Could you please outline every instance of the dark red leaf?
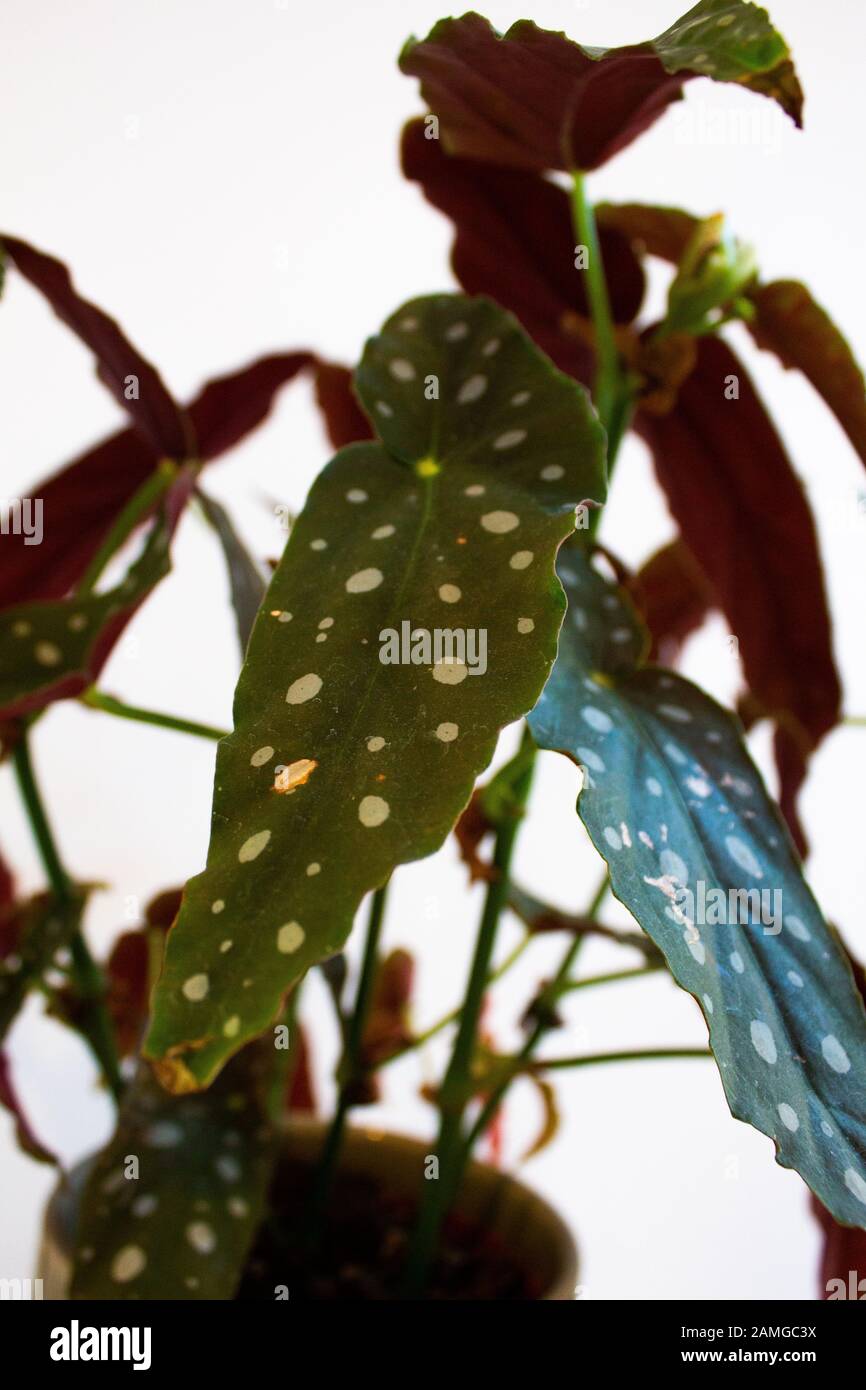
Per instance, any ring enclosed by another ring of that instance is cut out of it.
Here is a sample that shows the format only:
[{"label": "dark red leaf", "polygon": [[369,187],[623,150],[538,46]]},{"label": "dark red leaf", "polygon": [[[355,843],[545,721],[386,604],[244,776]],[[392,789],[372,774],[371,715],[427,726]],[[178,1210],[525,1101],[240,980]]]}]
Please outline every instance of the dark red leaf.
[{"label": "dark red leaf", "polygon": [[17,1097],[12,1084],[8,1059],[4,1053],[0,1050],[0,1105],[12,1115],[15,1122],[17,1140],[21,1148],[37,1161],[53,1164],[58,1162],[57,1157],[39,1141],[31,1127]]},{"label": "dark red leaf", "polygon": [[[131,427],[109,437],[51,477],[29,489],[32,496],[43,500],[44,537],[41,546],[25,546],[23,534],[4,537],[4,564],[0,579],[0,608],[19,602],[63,597],[82,576],[117,515],[154,470],[160,455]],[[196,433],[198,458],[207,463],[227,451],[265,420],[277,391],[313,360],[306,352],[266,356],[238,371],[208,382],[187,409]]]},{"label": "dark red leaf", "polygon": [[[593,333],[589,322],[584,270],[575,268],[575,242],[567,193],[537,174],[492,167],[472,160],[447,156],[438,141],[425,139],[424,121],[415,119],[406,126],[401,147],[404,175],[420,184],[427,199],[453,221],[457,231],[451,260],[457,280],[469,294],[485,294],[517,316],[538,345],[563,369],[584,382],[590,380],[593,366]],[[644,291],[644,275],[626,237],[615,228],[600,231],[601,247],[614,317],[618,323],[630,323],[639,311]]]},{"label": "dark red leaf", "polygon": [[323,415],[329,439],[335,450],[350,444],[375,438],[373,428],[358,403],[352,389],[352,370],[340,365],[319,361],[315,370],[315,390],[317,403]]},{"label": "dark red leaf", "polygon": [[650,632],[653,643],[649,658],[664,665],[672,665],[687,638],[701,626],[714,603],[713,591],[695,558],[682,540],[678,539],[663,547],[646,562],[628,586]]},{"label": "dark red leaf", "polygon": [[775,98],[799,125],[803,98],[784,41],[771,27],[765,11],[752,4],[731,4],[729,0],[703,0],[656,40],[616,49],[586,49],[560,33],[539,29],[532,21],[520,20],[502,37],[477,13],[438,22],[424,41],[409,40],[399,60],[403,72],[419,78],[425,101],[440,123],[441,137],[449,153],[523,169],[593,170],[629,144],[681,96],[684,82],[701,75],[738,83]]},{"label": "dark red leaf", "polygon": [[749,326],[759,346],[775,353],[786,368],[801,370],[833,412],[862,460],[866,464],[866,384],[863,373],[843,335],[804,285],[793,281],[779,281],[760,286],[749,294],[757,312]]},{"label": "dark red leaf", "polygon": [[[683,384],[673,411],[656,417],[640,411],[635,424],[651,448],[658,476],[686,544],[699,559],[739,644],[745,677],[758,707],[811,750],[839,718],[840,687],[832,652],[830,621],[814,524],[805,495],[781,441],[741,363],[720,338],[699,339],[697,367]],[[731,391],[736,381],[739,399],[726,399],[726,385]],[[787,771],[790,762],[783,757],[781,771]],[[790,801],[789,789],[783,788],[783,800]]]},{"label": "dark red leaf", "polygon": [[485,811],[482,789],[476,789],[468,804],[455,825],[454,832],[461,858],[470,871],[470,882],[481,881],[491,881],[495,876],[492,865],[478,853],[484,841],[494,833],[495,827]]},{"label": "dark red leaf", "polygon": [[182,462],[191,456],[192,440],[188,422],[166,388],[155,368],[142,357],[127,339],[117,323],[76,291],[67,268],[62,262],[23,241],[3,234],[0,241],[17,269],[49,302],[57,315],[94,353],[102,380],[148,441],[158,456]]},{"label": "dark red leaf", "polygon": [[295,1060],[286,1097],[286,1110],[291,1113],[315,1114],[317,1108],[313,1083],[309,1045],[305,1029],[296,1023],[294,1040]]}]

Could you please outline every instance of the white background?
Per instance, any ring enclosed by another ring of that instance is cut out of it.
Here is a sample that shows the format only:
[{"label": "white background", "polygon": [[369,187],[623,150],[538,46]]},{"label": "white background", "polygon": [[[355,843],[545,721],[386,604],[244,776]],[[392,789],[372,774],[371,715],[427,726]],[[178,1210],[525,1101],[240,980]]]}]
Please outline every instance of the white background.
[{"label": "white background", "polygon": [[[398,73],[395,58],[410,30],[422,35],[441,14],[435,1],[155,0],[136,5],[109,0],[2,0],[3,59],[0,86],[0,224],[66,259],[85,293],[114,313],[183,399],[204,379],[268,350],[307,345],[346,362],[403,298],[450,286],[448,226],[399,175],[396,154],[400,124],[421,107],[413,82]],[[601,1299],[813,1298],[817,1243],[801,1181],[774,1165],[771,1142],[731,1119],[713,1066],[694,1062],[649,1064],[560,1075],[561,1135],[525,1174],[566,1216],[579,1236],[586,1296]],[[706,214],[727,208],[733,228],[756,243],[765,275],[805,277],[866,358],[861,248],[866,213],[859,110],[866,13],[855,0],[773,0],[772,13],[793,48],[807,94],[807,132],[800,134],[769,105],[734,88],[692,83],[686,103],[593,179],[593,196],[677,203]],[[65,858],[79,879],[110,880],[87,919],[91,943],[102,951],[154,890],[179,883],[202,866],[207,841],[212,745],[64,706],[40,723],[34,753]],[[105,671],[102,687],[132,701],[215,723],[227,723],[238,660],[220,558],[197,518],[186,519],[177,542],[176,570],[138,617]],[[0,309],[2,494],[16,495],[116,424],[119,412],[94,379],[88,356],[13,274]],[[862,628],[863,474],[843,435],[806,384],[763,357],[754,364],[819,515],[849,712],[866,713]],[[247,540],[261,557],[280,552],[274,501],[296,509],[329,453],[306,384],[289,389],[266,429],[209,474],[211,490],[232,504]],[[388,942],[409,945],[419,956],[418,1024],[426,1024],[459,1000],[481,890],[468,893],[450,846],[400,873],[388,913]],[[823,907],[863,955],[866,870],[857,784],[866,765],[866,732],[839,729],[816,757],[803,811],[815,847],[808,872]],[[29,1007],[11,1042],[18,1084],[41,1135],[70,1162],[105,1139],[110,1112],[77,1041]],[[697,1006],[671,984],[656,979],[588,992],[568,1004],[569,1031],[550,1041],[550,1052],[704,1042]],[[519,877],[563,906],[581,907],[597,881],[599,864],[573,815],[577,772],[545,754],[517,861]],[[16,1153],[9,1121],[0,1115],[0,1275],[29,1274],[51,1173]],[[662,30],[678,15],[677,0],[548,1],[531,6],[532,19],[594,45],[638,41]],[[641,448],[632,441],[619,466],[604,538],[631,563],[650,553],[673,529]],[[430,1133],[433,1116],[417,1094],[441,1052],[389,1071],[384,1105],[369,1115],[394,1127]],[[500,1046],[516,1042],[513,1020],[562,947],[540,941],[494,999],[488,1025]],[[8,768],[0,769],[3,850],[30,891],[42,881]],[[690,647],[688,671],[724,699],[734,696],[738,678],[718,620]],[[536,1098],[518,1090],[505,1118],[508,1156],[517,1159],[539,1124]],[[319,982],[306,992],[323,1074],[335,1047]],[[524,11],[490,0],[486,11],[500,30]],[[583,964],[588,972],[623,963],[593,945]],[[518,938],[510,922],[499,944],[502,953]],[[764,736],[753,744],[765,766]]]}]

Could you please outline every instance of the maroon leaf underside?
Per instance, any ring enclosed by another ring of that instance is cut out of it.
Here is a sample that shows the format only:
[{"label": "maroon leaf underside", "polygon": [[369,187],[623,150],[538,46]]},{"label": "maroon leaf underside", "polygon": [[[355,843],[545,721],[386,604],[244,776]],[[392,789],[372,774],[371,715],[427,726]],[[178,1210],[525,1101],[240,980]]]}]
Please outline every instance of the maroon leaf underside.
[{"label": "maroon leaf underside", "polygon": [[[439,23],[425,40],[408,44],[399,61],[403,72],[420,79],[423,99],[440,120],[442,141],[449,153],[521,169],[548,170],[594,170],[630,144],[681,97],[684,84],[700,74],[687,68],[670,74],[650,44],[631,45],[592,56],[563,34],[539,29],[531,21],[520,21],[502,38],[484,17],[472,13]],[[799,124],[799,94],[795,82],[783,105]]]},{"label": "maroon leaf underside", "polygon": [[[0,608],[24,601],[61,598],[79,581],[117,515],[155,468],[160,457],[134,428],[128,428],[104,440],[43,483],[34,485],[30,493],[43,501],[43,544],[27,547],[21,534],[4,537],[4,565],[0,577]],[[196,456],[202,464],[217,459],[265,421],[279,389],[314,360],[308,352],[274,354],[207,383],[186,410],[196,439]]]},{"label": "maroon leaf underside", "polygon": [[[840,688],[832,651],[831,626],[814,523],[805,495],[784,448],[742,364],[720,338],[706,337],[699,341],[697,366],[681,387],[675,408],[666,416],[638,413],[635,424],[652,451],[656,472],[682,536],[708,578],[738,642],[746,680],[763,713],[771,715],[782,730],[779,763],[782,803],[793,832],[803,838],[792,808],[808,754],[839,719]],[[733,375],[739,379],[739,400],[725,399],[725,383]],[[801,766],[793,755],[798,748]]]},{"label": "maroon leaf underside", "polygon": [[[485,294],[513,312],[538,344],[560,368],[585,383],[591,378],[594,360],[584,270],[575,268],[575,244],[568,195],[554,183],[536,174],[501,168],[445,154],[439,141],[425,139],[423,120],[409,121],[402,138],[402,164],[405,177],[419,183],[427,200],[452,220],[456,233],[451,260],[457,280],[468,294]],[[614,321],[620,324],[632,323],[641,306],[645,285],[643,271],[626,237],[616,227],[599,232]]]},{"label": "maroon leaf underside", "polygon": [[349,444],[373,439],[375,435],[372,426],[359,404],[352,389],[352,371],[344,366],[327,362],[318,362],[315,371],[315,391],[317,404],[323,416],[329,441],[336,450]]},{"label": "maroon leaf underside", "polygon": [[[46,298],[57,315],[95,355],[100,377],[160,458],[165,457],[180,462],[191,456],[192,437],[188,421],[169,393],[157,371],[130,343],[116,321],[78,293],[64,263],[21,240],[1,234],[0,242],[17,270]],[[135,378],[135,388],[131,393],[128,387],[129,378]]]},{"label": "maroon leaf underside", "polygon": [[701,627],[708,613],[715,606],[715,596],[705,576],[684,542],[678,538],[662,548],[649,558],[627,586],[643,617],[652,639],[649,659],[664,665],[673,665],[690,635]]},{"label": "maroon leaf underside", "polygon": [[7,1055],[0,1050],[0,1106],[11,1114],[14,1122],[17,1141],[21,1149],[37,1161],[52,1164],[58,1163],[57,1157],[43,1145],[34,1132],[22,1107],[12,1082],[11,1069]]}]

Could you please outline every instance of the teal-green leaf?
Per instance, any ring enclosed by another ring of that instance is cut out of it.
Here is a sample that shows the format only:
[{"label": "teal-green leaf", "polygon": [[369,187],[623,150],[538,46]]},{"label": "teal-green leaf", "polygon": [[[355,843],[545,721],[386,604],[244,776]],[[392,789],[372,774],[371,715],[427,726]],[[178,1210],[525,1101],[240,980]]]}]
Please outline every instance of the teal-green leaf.
[{"label": "teal-green leaf", "polygon": [[72,1299],[232,1299],[263,1211],[278,1140],[273,1121],[275,1078],[280,1072],[280,1057],[270,1037],[245,1048],[208,1093],[182,1097],[168,1096],[144,1063],[124,1097],[115,1134],[96,1159],[87,1179],[77,1220]]},{"label": "teal-green leaf", "polygon": [[[558,545],[574,529],[576,504],[603,499],[603,435],[582,388],[552,367],[509,315],[484,299],[436,295],[406,304],[367,346],[357,377],[357,391],[384,442],[348,446],[321,473],[293,530],[255,626],[235,697],[234,730],[218,749],[211,840],[206,870],[188,884],[177,923],[170,934],[147,1047],[166,1085],[177,1090],[205,1085],[230,1055],[274,1018],[285,991],[312,965],[341,949],[363,894],[383,883],[397,864],[429,854],[441,844],[471,794],[476,775],[491,759],[499,730],[532,707],[553,664],[564,601],[554,568]],[[468,634],[466,649],[447,652],[446,633]],[[382,657],[416,655],[412,662],[386,663]],[[423,634],[408,651],[410,633]]]},{"label": "teal-green leaf", "polygon": [[169,541],[193,482],[194,470],[185,466],[169,490],[163,511],[152,525],[143,550],[120,583],[105,592],[80,594],[56,601],[36,601],[0,610],[0,718],[8,718],[37,710],[57,699],[77,696],[95,680],[114,645],[135,610],[170,569]]},{"label": "teal-green leaf", "polygon": [[646,639],[624,594],[597,574],[581,552],[569,549],[558,568],[570,602],[554,673],[529,721],[540,746],[562,751],[583,767],[584,781],[577,808],[592,840],[609,865],[613,891],[662,950],[677,981],[700,1002],[732,1113],[774,1139],[780,1164],[797,1170],[839,1221],[866,1226],[866,1017],[847,962],[802,876],[785,828],[744,746],[738,721],[688,681],[642,662]]}]

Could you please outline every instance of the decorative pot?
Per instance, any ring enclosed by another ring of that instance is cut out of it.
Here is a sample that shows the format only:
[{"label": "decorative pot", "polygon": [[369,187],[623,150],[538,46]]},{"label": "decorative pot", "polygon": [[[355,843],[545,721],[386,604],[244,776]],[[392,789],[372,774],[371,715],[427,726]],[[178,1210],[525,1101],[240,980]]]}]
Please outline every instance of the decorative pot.
[{"label": "decorative pot", "polygon": [[[541,1301],[569,1301],[574,1300],[579,1258],[569,1229],[547,1203],[518,1180],[480,1162],[468,1167],[455,1212],[469,1226],[484,1226],[532,1281]],[[350,1127],[344,1136],[340,1172],[375,1179],[395,1197],[414,1197],[430,1142],[369,1128]],[[68,1296],[78,1205],[91,1162],[85,1159],[64,1179],[51,1197],[45,1215],[39,1261],[44,1299],[62,1300]],[[283,1151],[285,1158],[312,1166],[321,1150],[327,1128],[323,1122],[293,1117],[285,1132]]]}]

